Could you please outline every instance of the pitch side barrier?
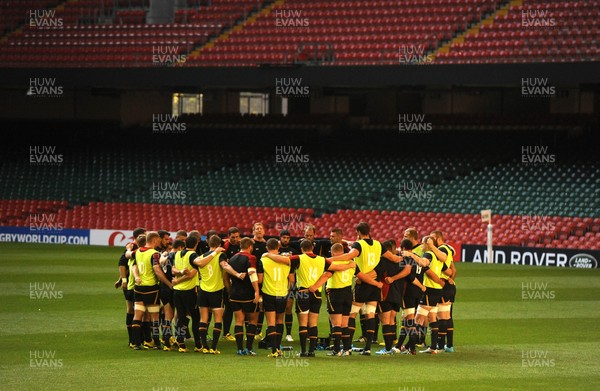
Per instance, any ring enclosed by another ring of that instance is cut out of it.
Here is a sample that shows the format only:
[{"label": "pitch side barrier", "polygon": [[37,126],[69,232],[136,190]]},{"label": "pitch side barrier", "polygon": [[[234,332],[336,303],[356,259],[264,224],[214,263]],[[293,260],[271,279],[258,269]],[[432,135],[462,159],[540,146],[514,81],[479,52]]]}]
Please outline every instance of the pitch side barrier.
[{"label": "pitch side barrier", "polygon": [[30,227],[0,227],[0,242],[31,243],[58,244],[85,245],[90,245],[90,230],[86,229],[64,229],[59,226],[32,226]]},{"label": "pitch side barrier", "polygon": [[[498,246],[493,248],[493,263],[501,264],[539,266],[571,267],[576,268],[598,268],[598,262],[600,259],[600,251],[594,250],[572,249],[542,248],[503,246]],[[462,244],[462,262],[488,263],[488,258],[487,247],[484,245],[478,245]]]}]

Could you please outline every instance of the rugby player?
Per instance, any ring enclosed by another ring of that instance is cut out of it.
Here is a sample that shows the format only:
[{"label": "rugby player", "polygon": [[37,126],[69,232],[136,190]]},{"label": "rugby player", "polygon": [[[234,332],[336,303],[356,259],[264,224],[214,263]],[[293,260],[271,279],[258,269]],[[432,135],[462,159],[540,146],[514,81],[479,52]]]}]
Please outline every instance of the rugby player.
[{"label": "rugby player", "polygon": [[[405,279],[405,290],[402,299],[402,324],[401,333],[395,347],[394,352],[399,351],[404,354],[416,355],[416,345],[420,339],[420,331],[414,322],[415,314],[419,301],[426,289],[422,284],[425,272],[428,270],[428,266],[422,266],[411,257],[405,255],[403,258],[405,264],[411,266],[411,273]],[[409,239],[403,239],[400,245],[401,251],[412,252],[413,244]],[[391,283],[394,281],[395,277],[388,277],[385,279]],[[408,343],[406,347],[402,344],[408,335]],[[428,261],[422,264],[428,264]]]},{"label": "rugby player", "polygon": [[[258,261],[267,250],[266,241],[264,237],[265,230],[262,222],[255,222],[252,227],[253,239],[254,243],[252,253]],[[262,334],[262,330],[264,319],[264,312],[262,304],[262,300],[259,305],[259,311],[257,327],[257,332],[256,339],[261,340],[263,336]]]},{"label": "rugby player", "polygon": [[[285,319],[284,317],[286,332],[286,336],[285,338],[287,342],[293,342],[292,332],[293,322],[293,316],[292,312],[294,300],[294,296],[297,291],[295,287],[296,283],[295,273],[292,268],[292,272],[289,276],[289,295],[286,304]],[[285,256],[291,256],[294,252],[290,242],[291,240],[290,232],[287,230],[282,230],[280,233],[280,244],[279,253]]]},{"label": "rugby player", "polygon": [[[315,283],[308,288],[311,293],[316,293],[326,281],[327,283],[327,307],[332,327],[333,347],[331,355],[336,356],[347,356],[351,355],[352,350],[352,339],[348,325],[353,298],[352,291],[352,278],[355,272],[356,265],[353,259],[349,260],[326,262],[325,267],[325,271]],[[341,243],[334,243],[331,248],[332,257],[337,257],[344,254],[344,249]]]},{"label": "rugby player", "polygon": [[453,260],[455,252],[454,248],[448,244],[444,242],[444,238],[441,231],[437,230],[431,232],[430,236],[434,239],[437,248],[433,250],[437,257],[443,262],[450,263],[450,268],[442,272],[441,276],[446,282],[442,291],[442,301],[438,305],[438,320],[439,332],[438,347],[449,353],[454,353],[453,340],[454,326],[452,316],[452,307],[455,300],[456,288],[454,281],[456,274],[456,269]]},{"label": "rugby player", "polygon": [[186,241],[188,235],[186,231],[184,230],[178,230],[176,233],[175,240],[180,240],[184,242],[185,244],[185,239]]},{"label": "rugby player", "polygon": [[[305,239],[300,242],[302,254],[289,257],[292,270],[296,270],[298,285],[296,300],[296,310],[298,318],[301,351],[300,357],[314,357],[318,336],[318,317],[322,301],[322,289],[321,287],[314,292],[310,292],[309,287],[313,285],[325,271],[325,258],[314,254],[313,251],[313,243]],[[284,256],[279,256],[268,253],[264,256],[275,260],[283,261]],[[307,353],[306,349],[306,342],[309,338],[309,348]]]},{"label": "rugby player", "polygon": [[[225,285],[222,264],[227,264],[227,259],[224,253],[225,249],[220,247],[221,239],[218,235],[213,235],[208,239],[209,251],[205,253],[201,259],[196,259],[192,262],[199,268],[200,274],[200,287],[198,295],[198,305],[200,308],[200,316],[199,331],[201,342],[203,347],[202,352],[212,354],[221,354],[217,349],[218,340],[222,330],[222,325],[224,306],[224,291]],[[208,348],[207,338],[209,309],[214,314],[214,320],[212,346]]]},{"label": "rugby player", "polygon": [[[163,309],[164,318],[162,324],[162,334],[163,350],[168,351],[172,349],[172,345],[176,342],[174,337],[173,337],[171,325],[174,314],[174,308],[173,289],[168,287],[161,283],[161,292],[160,297]],[[173,277],[172,272],[172,268],[174,264],[176,254],[185,248],[185,242],[181,240],[175,240],[171,250],[166,256],[161,256],[160,262],[164,273],[168,280],[172,281]]]},{"label": "rugby player", "polygon": [[184,353],[189,352],[185,344],[185,339],[188,334],[188,321],[187,316],[191,316],[193,334],[196,352],[202,351],[202,346],[199,331],[199,314],[196,303],[198,292],[198,269],[194,262],[199,256],[195,251],[198,244],[198,238],[194,235],[189,235],[185,242],[185,249],[176,253],[172,270],[174,276],[173,281],[173,285],[174,293],[173,298],[177,313],[177,319],[176,336],[179,352]]},{"label": "rugby player", "polygon": [[[290,273],[290,261],[288,257],[277,257],[270,258],[265,254],[261,258],[257,265],[258,282],[262,285],[263,306],[267,323],[267,336],[271,350],[269,357],[278,357],[282,355],[280,348],[283,332],[283,322],[288,292],[288,276]],[[279,240],[272,238],[267,241],[267,252],[278,256],[279,244]]]},{"label": "rugby player", "polygon": [[[240,242],[241,238],[239,229],[236,227],[232,227],[228,229],[228,239],[223,243],[223,247],[225,250],[226,259],[228,260],[240,251]],[[229,287],[226,283],[225,300],[225,307],[223,317],[223,338],[229,341],[235,341],[235,337],[230,334],[231,325],[233,318],[233,312],[231,309],[229,302]]]},{"label": "rugby player", "polygon": [[130,242],[121,256],[118,263],[119,279],[115,284],[115,289],[121,287],[123,291],[126,303],[126,325],[129,341],[128,345],[130,348],[134,347],[132,333],[132,324],[134,316],[134,304],[133,289],[135,281],[132,272],[132,267],[133,261],[125,256],[127,252],[139,248],[139,244],[137,244],[137,239],[140,235],[144,235],[143,238],[145,245],[145,236],[146,230],[143,228],[136,228],[133,232],[134,241]]},{"label": "rugby player", "polygon": [[[431,237],[425,236],[422,240],[422,244],[424,252],[423,257],[430,261],[429,268],[424,277],[423,285],[427,288],[425,293],[421,299],[420,299],[415,322],[420,325],[424,326],[428,323],[431,330],[431,346],[421,353],[430,353],[435,354],[439,353],[437,345],[439,327],[437,323],[437,304],[441,301],[442,291],[445,282],[440,279],[442,271],[449,267],[448,264],[441,262],[434,253],[435,243]],[[405,251],[401,253],[405,256],[410,256],[414,259],[417,255],[411,252]]]},{"label": "rugby player", "polygon": [[[382,300],[378,303],[379,315],[382,326],[382,331],[385,347],[376,353],[379,355],[392,354],[400,351],[393,346],[396,335],[395,318],[400,309],[404,288],[404,278],[410,274],[412,267],[403,260],[398,263],[391,261],[386,258],[382,257],[376,269],[378,276],[378,280],[383,280],[385,283],[382,289]],[[381,244],[384,252],[390,251],[396,252],[396,242],[393,240],[389,240]]]},{"label": "rugby player", "polygon": [[[260,293],[256,271],[256,258],[252,255],[253,245],[253,240],[247,237],[240,240],[240,245],[241,251],[230,258],[228,264],[236,275],[229,277],[230,289],[230,305],[235,317],[234,333],[237,346],[237,354],[255,356],[256,354],[253,349],[253,344],[257,328],[258,308],[260,297]],[[244,325],[244,321],[247,321],[246,330],[246,349],[243,351]]]},{"label": "rugby player", "polygon": [[146,246],[138,249],[135,253],[133,271],[135,279],[134,294],[134,317],[132,325],[134,337],[134,349],[138,350],[141,349],[141,332],[140,328],[144,314],[148,310],[152,324],[152,341],[144,341],[144,348],[160,349],[159,332],[159,313],[160,309],[159,298],[160,287],[159,286],[159,281],[172,288],[172,284],[165,276],[160,265],[160,254],[155,248],[161,245],[161,240],[157,232],[149,232],[146,237]]},{"label": "rugby player", "polygon": [[381,255],[381,245],[378,241],[371,238],[369,225],[365,222],[360,222],[356,227],[356,231],[358,236],[357,241],[353,244],[349,253],[336,256],[328,259],[328,262],[349,260],[354,259],[356,266],[356,271],[357,283],[355,287],[354,296],[348,327],[352,338],[355,328],[357,313],[364,307],[367,319],[366,321],[367,327],[365,347],[361,353],[363,355],[371,355],[370,349],[375,329],[375,313],[378,303],[381,298],[381,288],[383,284],[375,280],[370,274],[379,263]]}]

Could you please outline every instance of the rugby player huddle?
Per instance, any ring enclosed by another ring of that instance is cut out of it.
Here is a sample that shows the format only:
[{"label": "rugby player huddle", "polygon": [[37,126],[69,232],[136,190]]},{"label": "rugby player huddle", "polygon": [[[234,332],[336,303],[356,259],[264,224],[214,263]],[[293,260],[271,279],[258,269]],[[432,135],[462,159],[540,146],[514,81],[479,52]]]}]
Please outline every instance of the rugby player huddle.
[{"label": "rugby player huddle", "polygon": [[[238,228],[229,229],[228,238],[223,240],[213,231],[209,231],[206,242],[202,241],[199,231],[178,231],[173,243],[167,231],[147,232],[140,227],[134,231],[135,242],[128,244],[119,262],[120,278],[114,286],[122,286],[127,304],[126,322],[129,335],[129,347],[136,349],[158,349],[190,352],[185,340],[193,335],[194,351],[209,354],[219,354],[218,343],[223,331],[227,340],[236,341],[238,355],[255,355],[254,340],[262,337],[262,324],[265,318],[267,325],[264,341],[271,350],[269,357],[280,357],[286,319],[287,341],[291,341],[291,304],[294,299],[298,322],[301,357],[314,357],[318,344],[318,322],[322,301],[325,295],[330,324],[329,332],[330,356],[350,356],[353,351],[363,355],[371,355],[371,346],[380,323],[383,339],[382,348],[376,354],[415,354],[418,346],[424,347],[428,326],[430,330],[430,344],[421,353],[454,352],[452,308],[456,291],[454,281],[456,270],[453,260],[454,249],[445,243],[441,231],[435,231],[419,240],[415,228],[407,229],[398,249],[395,240],[380,242],[371,238],[369,224],[362,222],[356,226],[357,239],[352,244],[342,239],[342,231],[337,228],[331,230],[330,240],[314,241],[315,226],[307,225],[304,238],[295,246],[291,245],[289,232],[282,231],[279,239],[273,238],[265,240],[263,223],[254,223],[253,238],[241,238]],[[359,312],[363,337],[353,340]],[[356,348],[351,344],[360,340],[365,342],[364,348]],[[214,322],[210,342],[207,331],[212,318]],[[396,319],[399,312],[402,318],[399,336]],[[233,335],[228,334],[233,318],[235,322]]]}]

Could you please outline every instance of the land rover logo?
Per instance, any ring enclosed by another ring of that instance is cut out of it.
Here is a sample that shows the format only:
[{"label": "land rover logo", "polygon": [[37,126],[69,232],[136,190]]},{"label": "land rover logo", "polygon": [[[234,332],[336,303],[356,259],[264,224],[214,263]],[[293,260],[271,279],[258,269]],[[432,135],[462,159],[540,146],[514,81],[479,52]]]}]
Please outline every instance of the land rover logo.
[{"label": "land rover logo", "polygon": [[597,260],[592,256],[588,254],[577,254],[570,258],[568,263],[569,267],[578,268],[597,268],[598,264]]}]

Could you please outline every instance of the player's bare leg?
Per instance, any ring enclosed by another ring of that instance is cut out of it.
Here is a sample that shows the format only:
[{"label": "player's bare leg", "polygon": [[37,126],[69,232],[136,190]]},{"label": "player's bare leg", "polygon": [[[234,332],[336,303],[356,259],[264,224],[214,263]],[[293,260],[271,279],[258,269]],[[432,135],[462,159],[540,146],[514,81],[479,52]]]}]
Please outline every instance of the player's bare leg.
[{"label": "player's bare leg", "polygon": [[453,345],[453,325],[451,322],[451,314],[450,310],[453,302],[447,301],[442,303],[438,303],[438,314],[437,314],[439,330],[438,343],[438,349],[443,349],[447,346],[452,349]]}]

